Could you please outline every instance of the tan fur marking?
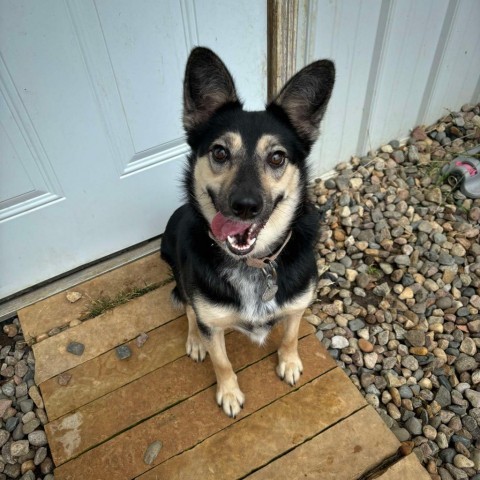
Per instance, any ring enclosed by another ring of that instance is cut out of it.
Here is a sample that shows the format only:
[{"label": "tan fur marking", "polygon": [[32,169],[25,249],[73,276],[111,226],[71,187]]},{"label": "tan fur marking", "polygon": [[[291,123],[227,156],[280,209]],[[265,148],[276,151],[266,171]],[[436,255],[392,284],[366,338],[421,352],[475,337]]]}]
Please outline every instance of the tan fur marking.
[{"label": "tan fur marking", "polygon": [[261,255],[268,252],[272,244],[285,235],[295,213],[299,200],[299,193],[298,188],[300,181],[300,174],[296,166],[289,163],[286,167],[284,172],[281,178],[277,180],[264,171],[261,175],[261,179],[263,186],[266,190],[271,192],[272,197],[274,198],[283,193],[283,199],[277,206],[270,217],[267,223],[258,236],[254,255]]},{"label": "tan fur marking", "polygon": [[[221,190],[229,190],[238,169],[235,161],[230,165],[220,166],[217,172],[213,168],[208,154],[197,159],[194,172],[194,184],[195,196],[206,219],[210,223],[217,212],[207,192],[207,188],[212,190],[217,196]],[[241,136],[235,132],[228,132],[212,142],[212,146],[218,144],[228,148],[231,154],[232,158],[243,154],[244,149]]]}]

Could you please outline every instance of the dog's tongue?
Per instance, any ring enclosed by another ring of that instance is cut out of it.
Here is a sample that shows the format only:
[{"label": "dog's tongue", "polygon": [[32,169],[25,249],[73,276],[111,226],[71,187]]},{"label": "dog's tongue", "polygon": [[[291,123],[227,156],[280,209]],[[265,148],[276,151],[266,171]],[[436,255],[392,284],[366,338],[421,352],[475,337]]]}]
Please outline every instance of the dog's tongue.
[{"label": "dog's tongue", "polygon": [[211,226],[212,232],[217,239],[221,241],[225,241],[228,236],[232,236],[243,232],[249,228],[251,224],[248,223],[231,220],[225,217],[219,212],[215,216],[212,221]]}]

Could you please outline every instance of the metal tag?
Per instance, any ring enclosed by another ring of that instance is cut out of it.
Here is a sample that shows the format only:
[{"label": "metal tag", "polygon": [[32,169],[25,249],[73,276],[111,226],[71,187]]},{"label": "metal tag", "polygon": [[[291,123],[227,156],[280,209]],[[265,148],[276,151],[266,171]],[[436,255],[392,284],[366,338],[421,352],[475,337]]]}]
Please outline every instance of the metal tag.
[{"label": "metal tag", "polygon": [[[278,290],[278,286],[276,283],[276,271],[273,265],[269,264],[266,269],[262,269],[265,276],[266,288],[262,296],[262,301],[267,302],[273,300]],[[267,269],[270,270],[270,273],[267,273]]]}]

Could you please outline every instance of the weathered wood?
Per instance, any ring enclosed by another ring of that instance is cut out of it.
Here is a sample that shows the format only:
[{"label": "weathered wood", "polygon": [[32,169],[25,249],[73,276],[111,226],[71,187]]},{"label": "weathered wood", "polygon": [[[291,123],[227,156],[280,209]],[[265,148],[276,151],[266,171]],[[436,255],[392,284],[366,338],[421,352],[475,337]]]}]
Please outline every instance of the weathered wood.
[{"label": "weathered wood", "polygon": [[183,316],[149,332],[148,339],[142,347],[138,349],[135,339],[127,343],[132,352],[132,356],[128,360],[120,361],[117,356],[115,350],[111,350],[71,369],[67,372],[71,377],[67,385],[60,385],[56,376],[42,383],[40,387],[46,410],[49,420],[52,421],[125,385],[185,355],[185,344],[187,333],[187,318]]},{"label": "weathered wood", "polygon": [[[18,316],[22,326],[23,333],[27,342],[56,327],[67,325],[73,320],[77,319],[85,312],[92,301],[101,297],[113,297],[122,292],[136,288],[142,288],[148,285],[164,281],[170,275],[168,265],[160,259],[159,253],[144,257],[120,268],[101,275],[96,278],[80,284],[66,291],[53,295],[46,299],[18,311]],[[67,291],[75,291],[82,294],[82,298],[74,303],[70,303],[66,297]]]},{"label": "weathered wood", "polygon": [[[355,480],[385,459],[395,454],[400,445],[397,439],[384,423],[372,407],[368,406],[301,445],[282,457],[247,477],[250,480],[297,480],[304,479],[339,480]],[[402,479],[418,478],[406,475]]]},{"label": "weathered wood", "polygon": [[386,471],[374,479],[377,480],[405,480],[409,479],[420,480],[431,480],[430,476],[427,472],[421,465],[415,454],[410,454],[393,465]]},{"label": "weathered wood", "polygon": [[208,438],[194,448],[167,460],[139,477],[143,480],[165,478],[170,480],[192,478],[212,479],[227,478],[239,478],[260,467],[334,424],[354,413],[366,404],[365,400],[341,370],[336,368],[253,414],[244,420],[233,425]]},{"label": "weathered wood", "polygon": [[[33,349],[36,361],[35,378],[37,385],[56,375],[94,358],[136,337],[140,332],[147,332],[175,318],[181,317],[182,312],[172,307],[170,300],[171,284],[169,284],[105,313],[100,316],[69,329],[34,345]],[[65,351],[71,340],[85,344],[85,352],[80,356],[74,355]]]},{"label": "weathered wood", "polygon": [[[145,472],[153,466],[185,451],[203,440],[246,417],[259,409],[292,391],[290,387],[276,377],[274,370],[277,359],[276,353],[238,372],[238,380],[246,396],[246,405],[235,421],[225,416],[215,404],[215,385],[130,429],[63,465],[56,469],[55,474],[56,479],[75,479],[94,478],[98,480],[116,478],[130,479]],[[299,341],[302,356],[304,360],[305,370],[300,380],[300,385],[336,366],[325,350],[319,346],[318,341],[312,334]],[[159,455],[152,466],[147,465],[142,461],[146,446],[159,439],[164,444]],[[348,392],[356,393],[354,388],[350,383]],[[337,378],[337,374],[327,378],[325,382],[330,382],[332,378]],[[193,377],[188,377],[188,384],[194,381]],[[177,375],[177,383],[181,383],[181,377]],[[168,381],[164,385],[172,385]],[[244,450],[245,455],[250,450]],[[183,478],[196,478],[187,476]]]},{"label": "weathered wood", "polygon": [[[197,364],[187,357],[183,358],[151,373],[67,415],[47,424],[45,428],[48,436],[53,459],[58,466],[97,444],[113,436],[119,432],[191,396],[215,383],[215,376],[209,360],[201,364]],[[276,350],[276,344],[280,338],[279,331],[265,350],[256,347],[237,331],[227,336],[227,346],[231,351],[232,364],[237,370],[257,361]],[[323,368],[328,364],[331,369],[334,365],[325,355],[325,362],[320,363]],[[318,341],[314,338],[306,344],[311,347],[318,347]],[[69,442],[72,437],[76,438],[76,442]],[[273,367],[271,374],[276,381]],[[118,408],[112,409],[115,404]],[[216,405],[212,400],[212,406]]]}]

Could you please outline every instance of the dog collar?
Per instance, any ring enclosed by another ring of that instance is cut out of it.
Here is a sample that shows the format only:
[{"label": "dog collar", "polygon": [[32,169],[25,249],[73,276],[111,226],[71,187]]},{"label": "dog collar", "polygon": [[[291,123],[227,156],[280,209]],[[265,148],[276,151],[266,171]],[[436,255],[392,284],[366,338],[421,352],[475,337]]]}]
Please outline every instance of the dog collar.
[{"label": "dog collar", "polygon": [[[290,230],[285,240],[282,244],[277,251],[270,255],[262,258],[258,258],[250,257],[245,260],[245,263],[249,266],[255,268],[263,269],[272,264],[273,264],[287,244],[290,239],[292,235],[292,231]],[[209,232],[210,238],[220,245],[218,241],[214,236],[210,230]]]},{"label": "dog collar", "polygon": [[290,230],[285,240],[276,252],[267,257],[259,258],[250,257],[245,260],[246,264],[251,267],[263,269],[270,265],[275,261],[287,244],[290,239],[292,235],[292,231]]}]

